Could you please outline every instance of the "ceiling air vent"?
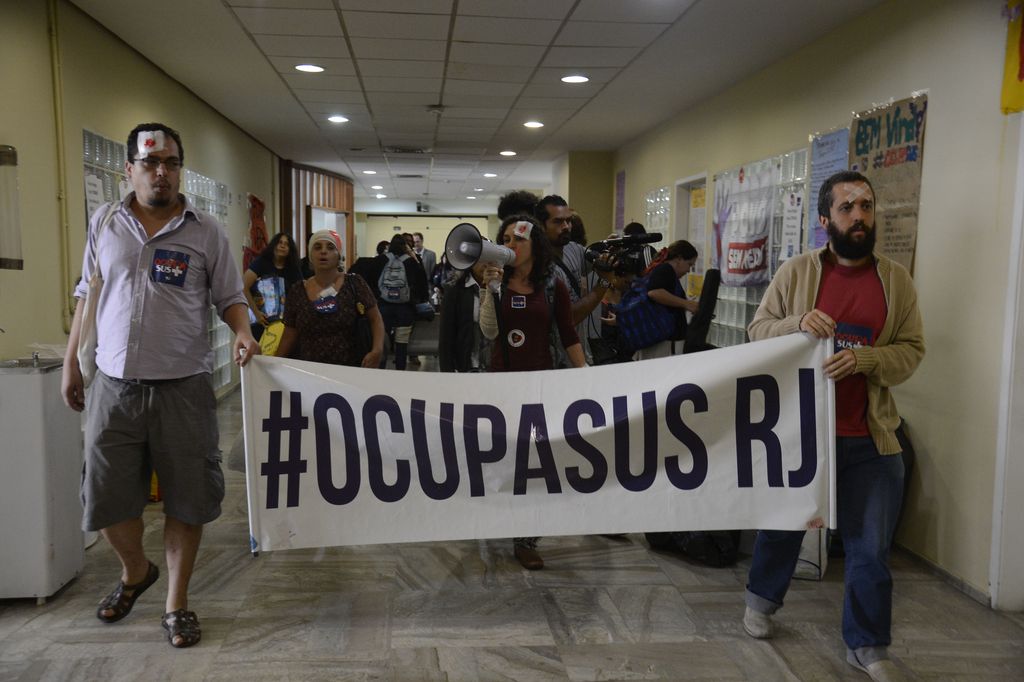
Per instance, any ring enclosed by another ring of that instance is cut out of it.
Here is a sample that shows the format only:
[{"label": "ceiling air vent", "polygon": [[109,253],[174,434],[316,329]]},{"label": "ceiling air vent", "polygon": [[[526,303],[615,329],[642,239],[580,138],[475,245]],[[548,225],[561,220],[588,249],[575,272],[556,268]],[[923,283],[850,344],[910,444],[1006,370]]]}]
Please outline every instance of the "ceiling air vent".
[{"label": "ceiling air vent", "polygon": [[386,154],[422,154],[429,153],[429,149],[418,147],[396,146],[384,146],[382,151]]},{"label": "ceiling air vent", "polygon": [[395,179],[422,179],[426,177],[422,174],[397,174]]}]

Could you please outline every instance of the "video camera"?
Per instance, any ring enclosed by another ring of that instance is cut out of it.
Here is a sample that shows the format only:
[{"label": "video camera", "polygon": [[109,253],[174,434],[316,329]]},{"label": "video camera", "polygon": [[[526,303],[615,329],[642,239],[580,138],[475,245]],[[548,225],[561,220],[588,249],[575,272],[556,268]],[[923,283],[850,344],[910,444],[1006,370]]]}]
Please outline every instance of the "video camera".
[{"label": "video camera", "polygon": [[662,240],[662,233],[645,233],[608,239],[590,244],[586,249],[585,254],[586,260],[593,265],[594,269],[601,272],[614,272],[616,276],[635,275],[641,274],[645,266],[644,251],[648,248],[648,244]]}]

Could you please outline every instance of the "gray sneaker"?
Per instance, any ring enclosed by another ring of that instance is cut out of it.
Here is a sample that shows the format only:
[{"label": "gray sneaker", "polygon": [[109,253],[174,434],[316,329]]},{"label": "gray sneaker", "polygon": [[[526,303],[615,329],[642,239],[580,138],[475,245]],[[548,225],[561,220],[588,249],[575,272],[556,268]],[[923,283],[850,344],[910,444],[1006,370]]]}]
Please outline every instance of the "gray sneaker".
[{"label": "gray sneaker", "polygon": [[758,639],[766,639],[771,637],[774,633],[774,624],[771,619],[770,615],[753,610],[748,606],[745,611],[743,622],[744,629],[749,636]]},{"label": "gray sneaker", "polygon": [[876,682],[906,682],[907,679],[895,664],[890,659],[883,659],[872,662],[865,665],[858,658],[854,650],[847,650],[847,662],[855,668],[867,674],[870,678]]}]

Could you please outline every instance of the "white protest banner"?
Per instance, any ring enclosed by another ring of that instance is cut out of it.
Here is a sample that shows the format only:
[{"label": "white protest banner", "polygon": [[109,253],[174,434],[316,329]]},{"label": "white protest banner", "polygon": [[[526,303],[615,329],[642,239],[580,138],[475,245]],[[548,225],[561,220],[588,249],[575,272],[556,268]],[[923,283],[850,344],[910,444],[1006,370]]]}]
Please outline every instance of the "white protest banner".
[{"label": "white protest banner", "polygon": [[834,415],[832,386],[820,371],[831,343],[796,335],[689,355],[589,368],[501,374],[443,374],[340,367],[268,357],[255,357],[243,371],[242,393],[252,551],[340,545],[526,536],[740,528],[802,529],[817,518],[834,527]]}]

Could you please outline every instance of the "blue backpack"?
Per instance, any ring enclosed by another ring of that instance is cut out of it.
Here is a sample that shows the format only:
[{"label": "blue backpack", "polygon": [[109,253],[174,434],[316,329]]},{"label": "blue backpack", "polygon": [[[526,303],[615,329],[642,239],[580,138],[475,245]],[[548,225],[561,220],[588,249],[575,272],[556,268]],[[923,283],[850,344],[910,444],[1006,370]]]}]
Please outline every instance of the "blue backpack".
[{"label": "blue backpack", "polygon": [[678,314],[672,309],[650,300],[648,293],[650,274],[635,278],[630,287],[623,295],[620,302],[615,309],[620,345],[623,350],[629,353],[644,349],[671,338],[676,330],[678,322]]}]

